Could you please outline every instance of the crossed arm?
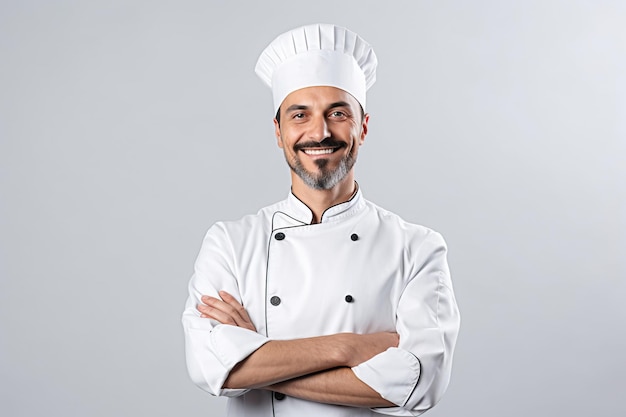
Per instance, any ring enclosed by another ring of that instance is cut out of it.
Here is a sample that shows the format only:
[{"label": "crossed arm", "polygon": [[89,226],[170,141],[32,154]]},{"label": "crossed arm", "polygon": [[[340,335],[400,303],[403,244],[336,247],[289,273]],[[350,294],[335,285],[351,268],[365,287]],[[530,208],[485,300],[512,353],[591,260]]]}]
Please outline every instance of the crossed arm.
[{"label": "crossed arm", "polygon": [[[375,391],[356,377],[350,368],[366,361],[390,347],[398,347],[399,338],[397,333],[383,332],[363,335],[351,333],[343,333],[302,339],[269,341],[235,366],[224,383],[224,388],[246,388],[265,389],[312,401],[361,407],[387,407],[396,405],[384,399]],[[203,318],[212,318],[224,324],[245,328],[252,331],[256,330],[245,308],[233,297],[225,291],[219,291],[220,299],[203,295],[197,308]]]}]

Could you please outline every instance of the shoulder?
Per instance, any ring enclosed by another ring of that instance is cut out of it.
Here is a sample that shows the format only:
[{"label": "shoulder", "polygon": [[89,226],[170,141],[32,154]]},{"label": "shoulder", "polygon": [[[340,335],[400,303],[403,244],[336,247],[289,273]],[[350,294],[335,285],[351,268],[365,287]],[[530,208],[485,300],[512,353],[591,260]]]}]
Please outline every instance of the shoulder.
[{"label": "shoulder", "polygon": [[431,228],[418,224],[408,222],[396,214],[368,202],[372,211],[380,221],[379,234],[385,237],[387,244],[396,245],[395,247],[402,251],[404,265],[409,277],[416,277],[420,272],[437,271],[435,275],[443,284],[451,287],[449,280],[449,269],[447,265],[447,245],[441,234]]},{"label": "shoulder", "polygon": [[371,202],[366,200],[366,204],[368,208],[368,212],[376,218],[379,223],[382,230],[386,230],[403,236],[405,243],[410,244],[420,244],[427,241],[445,245],[442,235],[436,231],[424,225],[408,222],[398,215]]},{"label": "shoulder", "polygon": [[217,238],[223,240],[240,240],[253,235],[257,235],[260,233],[270,233],[272,216],[284,206],[285,202],[281,201],[260,209],[257,213],[246,215],[239,219],[235,220],[219,221],[213,224],[207,232],[206,237],[211,238]]}]

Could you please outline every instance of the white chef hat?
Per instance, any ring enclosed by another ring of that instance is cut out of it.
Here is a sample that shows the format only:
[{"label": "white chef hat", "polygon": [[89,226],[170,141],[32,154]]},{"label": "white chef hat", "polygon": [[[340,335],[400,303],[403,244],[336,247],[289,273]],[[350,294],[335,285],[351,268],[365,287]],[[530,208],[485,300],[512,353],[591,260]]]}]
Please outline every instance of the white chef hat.
[{"label": "white chef hat", "polygon": [[351,94],[365,110],[366,98],[366,91],[375,83],[377,59],[372,47],[355,33],[345,28],[329,24],[314,24],[294,29],[280,35],[266,47],[258,59],[255,70],[256,74],[272,89],[274,106],[274,111],[277,112],[282,102],[289,93],[302,88],[314,86],[331,86],[339,88]]}]

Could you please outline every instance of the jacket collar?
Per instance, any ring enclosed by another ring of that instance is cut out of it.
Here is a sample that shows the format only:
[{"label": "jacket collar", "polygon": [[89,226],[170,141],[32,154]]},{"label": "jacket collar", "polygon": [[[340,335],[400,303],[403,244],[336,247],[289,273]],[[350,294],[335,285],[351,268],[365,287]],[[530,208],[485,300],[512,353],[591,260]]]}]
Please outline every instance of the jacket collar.
[{"label": "jacket collar", "polygon": [[[310,225],[314,215],[307,205],[290,192],[279,212],[275,213],[273,229],[275,230],[279,228],[306,225]],[[322,214],[321,223],[323,224],[340,221],[352,216],[357,213],[365,207],[365,200],[363,199],[361,190],[357,183],[357,190],[348,201],[327,208]]]}]

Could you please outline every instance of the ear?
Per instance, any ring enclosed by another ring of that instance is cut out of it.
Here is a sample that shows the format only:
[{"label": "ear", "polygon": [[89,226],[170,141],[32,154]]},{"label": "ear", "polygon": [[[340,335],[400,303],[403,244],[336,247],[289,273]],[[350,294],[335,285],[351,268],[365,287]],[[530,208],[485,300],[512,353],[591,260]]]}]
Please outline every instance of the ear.
[{"label": "ear", "polygon": [[362,145],[368,132],[369,114],[365,114],[363,117],[362,124],[362,132],[361,132],[359,144]]},{"label": "ear", "polygon": [[275,131],[275,136],[277,140],[277,143],[278,147],[282,149],[283,148],[283,144],[280,131],[280,127],[279,123],[275,117],[273,120]]}]

